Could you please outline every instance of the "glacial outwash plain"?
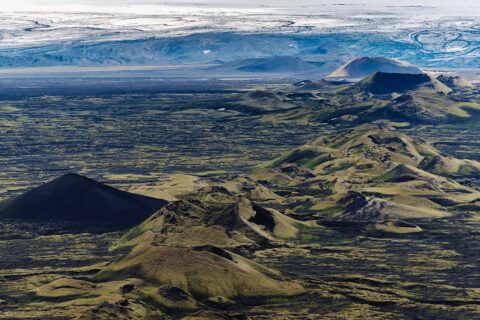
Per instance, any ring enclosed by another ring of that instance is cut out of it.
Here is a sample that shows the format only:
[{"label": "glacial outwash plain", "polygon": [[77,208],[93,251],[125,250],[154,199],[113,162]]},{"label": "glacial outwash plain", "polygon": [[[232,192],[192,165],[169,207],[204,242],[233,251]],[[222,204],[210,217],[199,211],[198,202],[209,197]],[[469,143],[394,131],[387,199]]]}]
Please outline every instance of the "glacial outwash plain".
[{"label": "glacial outwash plain", "polygon": [[296,7],[284,1],[263,4],[250,0],[241,5],[228,1],[166,1],[161,5],[148,1],[107,1],[103,7],[84,0],[69,5],[25,1],[26,9],[18,10],[7,7],[0,14],[0,301],[0,320],[157,320],[432,319],[480,319],[480,91],[478,6],[461,2],[454,8],[445,1],[407,1],[401,5],[373,0],[348,3],[306,1]]}]

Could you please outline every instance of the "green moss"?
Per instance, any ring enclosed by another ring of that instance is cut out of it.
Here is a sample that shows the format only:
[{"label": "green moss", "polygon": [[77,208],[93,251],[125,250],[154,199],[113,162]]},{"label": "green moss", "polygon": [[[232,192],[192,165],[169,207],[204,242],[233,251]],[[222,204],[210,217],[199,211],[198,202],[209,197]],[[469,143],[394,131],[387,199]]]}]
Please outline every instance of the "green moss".
[{"label": "green moss", "polygon": [[463,164],[459,167],[458,174],[466,176],[475,175],[476,175],[480,174],[480,170],[478,167],[468,164]]},{"label": "green moss", "polygon": [[325,169],[325,174],[331,174],[335,172],[345,170],[350,168],[356,165],[356,163],[354,162],[343,162],[339,164],[338,165],[329,167]]}]

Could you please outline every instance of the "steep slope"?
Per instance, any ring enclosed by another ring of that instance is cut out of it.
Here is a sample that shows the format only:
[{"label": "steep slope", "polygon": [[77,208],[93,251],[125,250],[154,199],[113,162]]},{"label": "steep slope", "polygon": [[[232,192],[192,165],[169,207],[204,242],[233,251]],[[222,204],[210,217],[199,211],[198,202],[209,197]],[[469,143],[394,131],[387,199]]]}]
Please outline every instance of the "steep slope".
[{"label": "steep slope", "polygon": [[[340,84],[324,81],[302,81],[289,86],[278,87],[270,91],[271,97],[266,98],[243,94],[239,102],[243,105],[255,106],[262,121],[276,123],[296,123],[301,124],[320,123],[357,125],[382,120],[393,122],[407,122],[411,124],[423,124],[446,123],[475,119],[480,109],[472,89],[453,90],[429,74],[401,74],[377,72],[355,83]],[[263,114],[261,107],[265,106]]]},{"label": "steep slope", "polygon": [[[45,298],[96,307],[83,318],[90,319],[116,317],[122,319],[118,314],[133,318],[136,314],[141,319],[152,312],[160,310],[168,315],[158,314],[150,318],[166,318],[206,308],[216,311],[235,310],[246,301],[267,302],[304,293],[305,289],[298,283],[290,281],[279,273],[248,259],[253,256],[264,262],[274,252],[302,251],[315,245],[328,255],[337,254],[318,241],[338,232],[323,227],[355,226],[363,234],[381,233],[414,234],[424,231],[416,224],[415,219],[434,219],[479,211],[480,192],[450,179],[450,175],[465,174],[470,171],[459,169],[466,165],[476,167],[478,163],[445,156],[425,141],[413,138],[397,130],[387,123],[360,126],[325,135],[289,152],[248,174],[207,177],[187,194],[177,194],[178,200],[163,207],[139,225],[129,230],[117,243],[117,247],[130,248],[130,252],[118,260],[108,264],[89,279],[58,279],[37,289],[36,294]],[[297,260],[287,260],[295,268]],[[342,258],[348,251],[339,251]]]},{"label": "steep slope", "polygon": [[344,65],[333,72],[326,78],[333,79],[361,79],[369,75],[377,72],[407,74],[419,74],[423,73],[420,69],[406,62],[394,59],[390,59],[381,57],[361,57],[353,60]]},{"label": "steep slope", "polygon": [[449,75],[445,74],[440,74],[436,79],[445,85],[453,89],[460,89],[469,88],[473,87],[473,84],[465,80],[458,76]]},{"label": "steep slope", "polygon": [[470,160],[462,160],[451,157],[441,156],[426,156],[418,166],[420,168],[431,173],[440,175],[449,176],[465,176],[480,175],[480,164],[478,161]]},{"label": "steep slope", "polygon": [[461,205],[473,204],[480,195],[478,191],[462,185],[448,177],[453,176],[478,175],[479,162],[456,159],[444,155],[424,141],[413,139],[384,125],[364,125],[359,127],[319,138],[268,163],[267,167],[279,170],[286,165],[295,163],[301,166],[307,166],[315,175],[301,181],[293,180],[288,186],[301,196],[295,198],[290,197],[290,202],[301,204],[302,209],[323,217],[365,221],[381,221],[385,219],[404,219],[441,217],[454,214]]},{"label": "steep slope", "polygon": [[417,74],[397,73],[376,72],[376,73],[370,75],[363,79],[351,88],[361,90],[374,94],[380,94],[403,93],[409,91],[423,89],[435,92],[440,92],[446,94],[450,93],[452,90],[437,80],[427,74],[421,73]]},{"label": "steep slope", "polygon": [[243,249],[256,249],[270,243],[280,244],[283,239],[296,239],[300,227],[308,225],[290,218],[273,209],[267,209],[218,186],[211,186],[180,200],[171,203],[162,208],[137,227],[131,229],[116,243],[116,247],[131,247],[131,251],[124,257],[107,265],[90,279],[60,279],[41,287],[37,292],[41,297],[71,299],[73,304],[78,298],[86,305],[95,305],[104,300],[84,317],[89,320],[94,314],[118,317],[117,313],[133,317],[137,313],[140,319],[151,312],[150,307],[171,310],[193,311],[206,305],[220,307],[248,299],[265,300],[273,297],[297,295],[305,291],[300,284],[285,280],[280,273],[256,263],[234,252],[244,252]]},{"label": "steep slope", "polygon": [[231,248],[271,241],[275,242],[296,237],[303,223],[290,218],[273,209],[267,209],[244,198],[231,202],[213,203],[197,200],[182,200],[171,203],[158,211],[144,222],[126,233],[117,243],[116,247],[131,246],[146,242],[174,246],[189,247],[207,245],[211,245],[223,248]]},{"label": "steep slope", "polygon": [[190,248],[163,246],[155,246],[148,244],[143,244],[136,247],[124,258],[108,266],[95,276],[95,280],[108,281],[126,279],[134,276],[150,283],[154,283],[157,287],[165,286],[177,288],[198,301],[226,302],[239,298],[244,298],[287,295],[294,295],[302,292],[302,288],[298,284],[279,281],[269,277],[275,275],[274,271],[265,268],[238,255],[216,247],[208,246]]},{"label": "steep slope", "polygon": [[101,231],[108,230],[119,230],[128,228],[142,221],[154,212],[166,204],[166,201],[121,191],[91,179],[75,174],[67,174],[27,192],[2,204],[0,211],[0,217],[39,221],[58,221],[70,224],[75,228]]}]

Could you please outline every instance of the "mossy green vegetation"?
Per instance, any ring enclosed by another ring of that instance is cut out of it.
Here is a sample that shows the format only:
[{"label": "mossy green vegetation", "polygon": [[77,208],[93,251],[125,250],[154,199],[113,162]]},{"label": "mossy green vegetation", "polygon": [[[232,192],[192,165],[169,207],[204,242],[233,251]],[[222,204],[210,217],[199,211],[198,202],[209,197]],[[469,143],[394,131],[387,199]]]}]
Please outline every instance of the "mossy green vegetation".
[{"label": "mossy green vegetation", "polygon": [[[65,104],[76,115],[68,120],[86,128],[91,136],[109,136],[108,140],[135,141],[131,150],[100,143],[105,158],[93,168],[84,160],[77,165],[121,189],[170,202],[133,228],[114,234],[65,234],[65,229],[41,227],[7,221],[0,224],[0,319],[54,318],[111,319],[403,319],[408,315],[428,319],[478,319],[480,295],[478,230],[480,194],[476,186],[479,172],[475,122],[475,86],[458,86],[447,95],[428,83],[403,92],[379,95],[359,89],[353,84],[337,84],[321,81],[292,85],[280,84],[258,85],[223,94],[207,93],[149,96],[118,96],[107,98],[45,98],[51,104]],[[42,138],[55,127],[40,121],[37,114],[17,101],[10,104],[19,110],[8,109],[5,118],[18,125],[34,120],[44,124],[37,128]],[[28,186],[18,182],[21,176],[0,174],[0,178],[12,193]],[[103,170],[113,154],[125,169]],[[93,114],[109,119],[103,125],[89,124]],[[129,140],[117,131],[123,126],[135,139]],[[146,113],[128,107],[134,100]],[[78,130],[77,143],[84,144],[83,130]],[[112,104],[122,112],[123,117],[108,108]],[[100,108],[94,112],[85,106],[86,102]],[[68,133],[70,124],[62,123],[61,130]],[[166,168],[177,168],[172,175],[162,171]],[[188,144],[192,151],[181,150]]]}]

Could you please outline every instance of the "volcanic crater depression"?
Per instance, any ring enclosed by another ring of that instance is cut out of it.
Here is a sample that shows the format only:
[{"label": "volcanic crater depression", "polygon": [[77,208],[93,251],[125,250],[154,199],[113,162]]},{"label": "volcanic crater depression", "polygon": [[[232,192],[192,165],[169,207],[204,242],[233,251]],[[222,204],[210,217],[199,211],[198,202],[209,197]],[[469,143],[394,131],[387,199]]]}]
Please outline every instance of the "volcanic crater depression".
[{"label": "volcanic crater depression", "polygon": [[[480,163],[473,142],[478,135],[479,87],[453,76],[380,69],[376,69],[356,83],[305,80],[291,83],[222,82],[215,90],[202,84],[174,91],[147,88],[133,93],[36,97],[13,98],[2,106],[4,133],[2,140],[4,169],[1,207],[0,318],[70,319],[74,313],[80,319],[251,319],[346,318],[477,318],[479,295],[477,232],[478,224]],[[27,174],[25,168],[37,168],[36,174]]]}]

